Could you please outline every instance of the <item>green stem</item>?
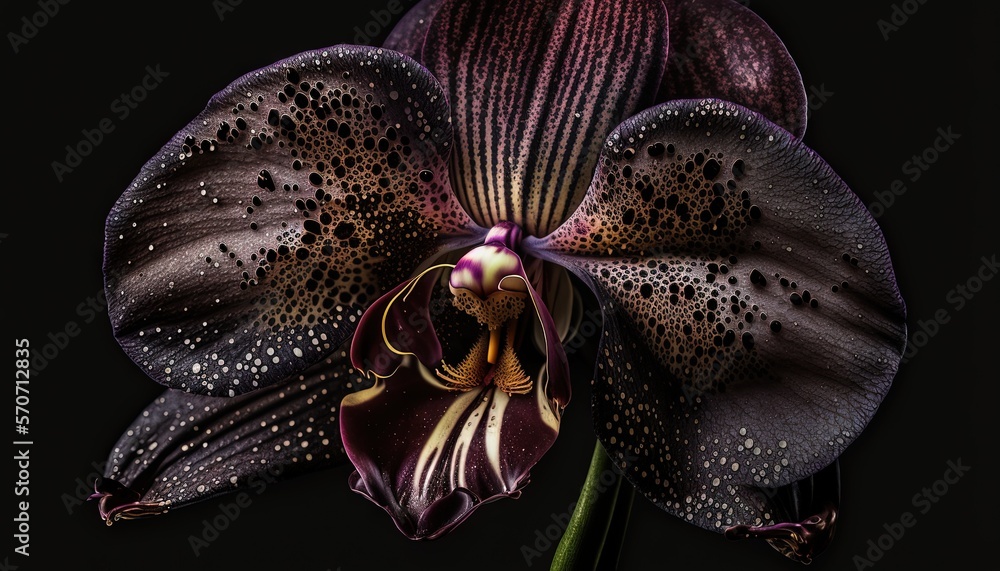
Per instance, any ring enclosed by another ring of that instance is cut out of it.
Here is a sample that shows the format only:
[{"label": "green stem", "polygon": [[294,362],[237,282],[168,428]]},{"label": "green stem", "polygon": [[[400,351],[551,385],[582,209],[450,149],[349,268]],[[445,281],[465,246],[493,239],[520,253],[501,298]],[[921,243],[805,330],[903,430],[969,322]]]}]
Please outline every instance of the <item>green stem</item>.
[{"label": "green stem", "polygon": [[623,482],[619,492],[614,512],[612,516],[610,526],[606,535],[604,548],[601,553],[599,561],[595,567],[596,571],[613,571],[617,569],[624,542],[635,494],[635,488],[627,482]]},{"label": "green stem", "polygon": [[584,485],[568,526],[558,546],[549,571],[578,571],[582,569],[595,569],[601,557],[607,535],[614,515],[622,480],[600,442],[597,441]]}]

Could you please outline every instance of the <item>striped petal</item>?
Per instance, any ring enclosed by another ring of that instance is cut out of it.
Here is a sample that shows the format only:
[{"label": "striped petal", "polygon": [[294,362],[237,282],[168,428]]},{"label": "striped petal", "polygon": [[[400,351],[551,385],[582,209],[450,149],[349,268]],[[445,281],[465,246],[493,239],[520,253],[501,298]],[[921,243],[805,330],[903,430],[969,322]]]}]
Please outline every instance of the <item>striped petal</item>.
[{"label": "striped petal", "polygon": [[423,61],[422,54],[425,39],[429,30],[432,19],[446,0],[422,0],[406,12],[383,42],[383,47],[402,53],[418,61]]},{"label": "striped petal", "polygon": [[117,338],[127,353],[154,379],[173,388],[210,395],[234,396],[282,380],[321,360],[349,336],[364,307],[411,274],[421,262],[464,238],[482,236],[451,193],[447,168],[451,146],[450,113],[439,84],[422,66],[402,55],[382,49],[340,46],[321,51],[304,53],[242,77],[212,99],[205,111],[171,140],[147,165],[117,202],[107,221],[105,266],[110,313]]},{"label": "striped petal", "polygon": [[584,197],[604,138],[620,121],[652,103],[667,59],[666,11],[659,0],[612,2],[597,0],[514,0],[502,2],[448,0],[434,16],[424,47],[423,60],[444,86],[453,107],[456,150],[452,164],[453,184],[462,204],[480,226],[491,227],[502,220],[517,223],[528,235],[543,236],[556,228],[576,207]]},{"label": "striped petal", "polygon": [[517,498],[528,481],[530,469],[552,445],[558,433],[561,410],[557,403],[546,396],[546,379],[544,373],[537,374],[531,394],[509,396],[494,385],[456,393],[440,383],[432,372],[410,358],[390,379],[378,379],[373,388],[347,396],[342,403],[341,428],[347,453],[357,470],[350,478],[352,488],[386,510],[402,533],[412,539],[433,539],[450,531],[481,505],[504,497]]},{"label": "striped petal", "polygon": [[197,395],[168,390],[141,413],[117,442],[109,457],[106,477],[98,481],[93,499],[98,499],[101,517],[110,525],[116,521],[160,514],[216,495],[243,490],[259,493],[272,482],[341,463],[345,457],[339,431],[338,412],[343,395],[370,385],[350,367],[344,352],[334,358],[323,361],[289,383],[230,399]]},{"label": "striped petal", "polygon": [[572,218],[545,240],[526,240],[525,249],[567,266],[591,286],[601,302],[605,320],[594,387],[595,426],[604,445],[625,460],[626,475],[647,497],[665,509],[710,530],[738,524],[759,525],[757,510],[728,501],[729,509],[697,501],[699,496],[741,485],[779,487],[807,477],[832,463],[866,426],[890,386],[905,344],[905,314],[882,233],[858,199],[824,161],[785,131],[754,112],[731,103],[709,100],[672,102],[646,111],[626,122],[610,136],[590,193]]},{"label": "striped petal", "polygon": [[715,98],[734,102],[757,111],[798,138],[802,137],[806,129],[807,97],[800,73],[783,43],[765,22],[747,7],[733,0],[665,0],[670,20],[670,58],[658,97],[659,101],[694,98]]}]

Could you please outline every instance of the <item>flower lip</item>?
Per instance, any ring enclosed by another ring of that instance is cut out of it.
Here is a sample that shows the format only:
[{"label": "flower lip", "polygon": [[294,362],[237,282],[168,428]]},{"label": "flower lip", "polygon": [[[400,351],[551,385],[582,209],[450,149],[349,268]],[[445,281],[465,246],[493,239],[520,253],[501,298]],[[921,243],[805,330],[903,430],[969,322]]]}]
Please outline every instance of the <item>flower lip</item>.
[{"label": "flower lip", "polygon": [[511,493],[489,498],[485,501],[472,491],[465,488],[456,488],[444,496],[433,501],[418,514],[411,513],[391,497],[387,497],[379,487],[373,487],[371,491],[359,472],[355,471],[349,478],[349,485],[355,492],[367,498],[378,505],[389,514],[399,531],[411,540],[433,540],[445,535],[466,519],[482,504],[504,497],[518,498],[520,494],[520,488]]},{"label": "flower lip", "polygon": [[[372,370],[379,377],[372,388],[345,396],[340,407],[341,432],[346,452],[356,469],[350,487],[387,511],[401,532],[412,539],[432,539],[447,533],[483,504],[505,497],[518,497],[531,469],[549,448],[558,434],[561,414],[570,399],[568,363],[552,318],[532,283],[517,252],[522,237],[518,225],[503,222],[489,231],[484,244],[465,253],[452,269],[448,280],[453,312],[433,315],[428,309],[433,290],[443,284],[429,271],[449,266],[436,266],[385,294],[367,310],[356,330],[351,358],[361,370]],[[463,314],[476,318],[480,335],[471,348],[452,345],[457,354],[445,355],[433,324],[435,316],[444,328],[466,323],[448,321]],[[544,354],[526,356],[519,352],[535,318],[541,326]]]},{"label": "flower lip", "polygon": [[[341,426],[347,453],[356,469],[349,481],[351,488],[386,511],[403,534],[413,540],[435,539],[451,531],[482,505],[504,498],[518,498],[530,479],[529,471],[552,445],[558,433],[561,411],[545,394],[544,374],[535,378],[531,395],[508,396],[496,386],[482,386],[464,392],[446,389],[433,374],[410,356],[391,379],[379,379],[373,388],[346,396],[341,406]],[[384,438],[385,430],[393,430],[394,438]]]}]

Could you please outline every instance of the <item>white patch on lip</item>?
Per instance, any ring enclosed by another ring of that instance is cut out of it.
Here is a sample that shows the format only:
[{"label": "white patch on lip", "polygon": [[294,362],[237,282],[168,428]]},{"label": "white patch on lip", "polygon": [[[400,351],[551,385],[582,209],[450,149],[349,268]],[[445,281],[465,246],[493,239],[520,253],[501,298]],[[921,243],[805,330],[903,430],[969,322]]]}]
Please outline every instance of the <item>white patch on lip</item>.
[{"label": "white patch on lip", "polygon": [[[479,397],[479,391],[469,391],[459,395],[449,407],[437,424],[421,450],[413,475],[412,488],[413,495],[425,501],[430,501],[432,480],[445,445],[459,422],[465,423],[469,422],[464,414],[470,407],[474,399]],[[460,442],[464,439],[471,442],[471,433],[467,438],[464,433],[469,431],[473,434],[478,423],[471,427],[464,427],[457,443],[455,451],[452,456],[452,472],[451,477],[453,487],[455,476],[454,471],[456,454],[461,453],[460,460],[463,467],[468,453],[468,447],[459,447]],[[464,483],[464,470],[461,479]],[[434,380],[434,384],[439,384]]]},{"label": "white patch on lip", "polygon": [[469,412],[458,436],[451,456],[449,480],[452,488],[456,487],[469,488],[466,478],[466,468],[468,455],[473,445],[477,430],[487,412],[487,408],[491,400],[488,394],[499,392],[494,388],[480,397],[478,391],[468,391],[482,400],[475,409]]},{"label": "white patch on lip", "polygon": [[490,418],[486,427],[485,438],[487,458],[492,469],[494,470],[497,480],[504,483],[504,492],[509,492],[506,488],[506,483],[502,475],[500,453],[501,434],[504,414],[511,397],[502,391],[498,390],[493,390],[494,395],[493,404],[490,411]]}]

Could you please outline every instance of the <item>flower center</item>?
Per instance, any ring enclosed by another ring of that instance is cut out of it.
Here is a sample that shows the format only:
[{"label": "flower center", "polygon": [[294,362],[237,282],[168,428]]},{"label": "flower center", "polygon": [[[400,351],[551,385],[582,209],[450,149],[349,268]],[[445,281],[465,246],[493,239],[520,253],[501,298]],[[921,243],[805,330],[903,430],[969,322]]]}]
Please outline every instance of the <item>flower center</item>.
[{"label": "flower center", "polygon": [[514,223],[502,222],[490,230],[483,245],[470,251],[458,261],[449,279],[449,288],[454,296],[452,302],[456,308],[473,317],[486,329],[458,365],[451,365],[443,361],[435,373],[451,390],[469,390],[491,382],[508,394],[525,394],[531,391],[533,383],[518,359],[516,352],[520,318],[529,300],[528,285],[522,262],[515,250],[520,242],[521,230]]}]

